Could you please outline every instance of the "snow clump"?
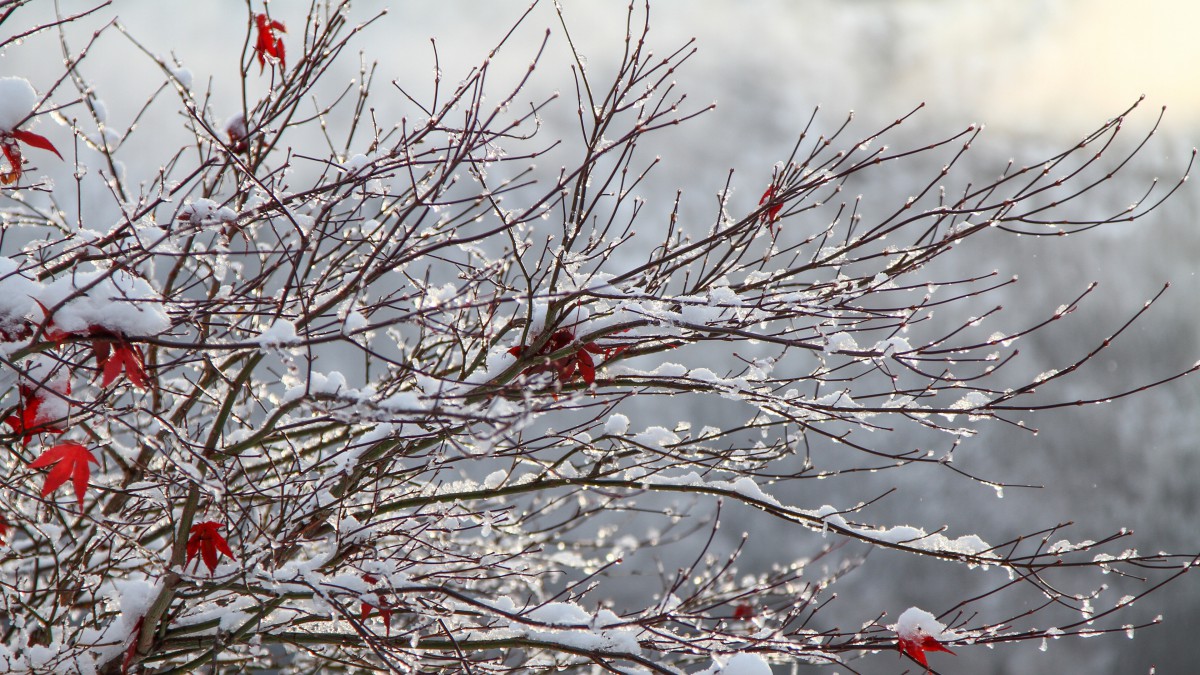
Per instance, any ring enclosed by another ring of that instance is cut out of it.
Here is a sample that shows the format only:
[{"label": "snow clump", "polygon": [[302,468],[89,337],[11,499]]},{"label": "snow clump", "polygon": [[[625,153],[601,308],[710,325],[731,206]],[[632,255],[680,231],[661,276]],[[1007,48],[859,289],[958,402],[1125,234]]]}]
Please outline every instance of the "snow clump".
[{"label": "snow clump", "polygon": [[0,79],[0,133],[12,132],[29,114],[33,109],[37,101],[36,93],[28,81],[19,77],[5,77]]},{"label": "snow clump", "polygon": [[939,622],[933,614],[916,607],[910,607],[901,614],[892,630],[902,639],[912,642],[920,643],[927,636],[939,641],[953,640],[956,636],[953,632],[947,631],[945,625]]},{"label": "snow clump", "polygon": [[53,311],[52,317],[55,327],[68,333],[82,333],[94,326],[127,336],[146,336],[159,334],[170,328],[170,321],[164,310],[165,303],[161,295],[144,279],[123,270],[98,270],[85,272],[74,272],[47,285],[37,299],[46,307]]}]

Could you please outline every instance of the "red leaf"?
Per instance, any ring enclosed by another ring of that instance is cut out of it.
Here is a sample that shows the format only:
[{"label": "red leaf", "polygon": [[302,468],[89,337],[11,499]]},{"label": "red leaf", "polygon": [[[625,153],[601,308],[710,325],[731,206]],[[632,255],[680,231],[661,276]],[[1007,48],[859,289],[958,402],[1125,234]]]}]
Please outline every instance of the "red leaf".
[{"label": "red leaf", "polygon": [[22,155],[16,140],[6,135],[0,134],[0,149],[10,166],[10,170],[6,172],[0,171],[0,184],[6,185],[10,185],[18,181],[22,174]]},{"label": "red leaf", "polygon": [[4,538],[7,534],[10,528],[8,523],[4,519],[1,515],[0,518],[0,544],[4,544]]},{"label": "red leaf", "polygon": [[9,172],[0,171],[0,184],[9,185],[18,181],[22,174],[23,157],[17,141],[23,142],[33,147],[54,152],[62,160],[61,155],[49,140],[42,136],[28,131],[16,130],[9,132],[0,132],[0,150],[10,166]]},{"label": "red leaf", "polygon": [[139,346],[129,342],[122,336],[93,338],[93,351],[98,367],[102,372],[102,386],[107,387],[113,383],[123,371],[130,383],[142,389],[148,389],[148,380],[144,366],[144,358]]},{"label": "red leaf", "polygon": [[138,619],[133,630],[131,642],[125,653],[122,663],[122,675],[128,672],[129,668],[133,663],[137,653],[137,648],[140,641],[144,622],[144,616]]},{"label": "red leaf", "polygon": [[390,635],[390,623],[392,610],[383,599],[381,594],[376,593],[381,597],[377,606],[367,602],[362,602],[360,620],[365,621],[370,615],[371,609],[377,609],[384,624],[386,632]]},{"label": "red leaf", "polygon": [[35,299],[34,301],[41,310],[44,316],[42,327],[43,332],[47,339],[55,343],[62,343],[70,334],[58,328],[54,325],[50,311],[43,303]]},{"label": "red leaf", "polygon": [[385,630],[388,635],[390,635],[390,621],[392,612],[391,608],[381,601],[381,605],[378,609],[385,626]]},{"label": "red leaf", "polygon": [[629,345],[621,345],[607,348],[604,349],[604,356],[606,361],[616,357],[629,348]]},{"label": "red leaf", "polygon": [[[228,135],[230,139],[230,150],[235,153],[245,153],[249,148],[249,143],[244,125],[238,127],[233,125],[226,129]],[[179,216],[179,220],[190,220],[190,214],[185,213]]]},{"label": "red leaf", "polygon": [[119,376],[123,368],[123,359],[119,358],[106,358],[102,359],[97,357],[98,364],[102,360],[104,363],[102,370],[103,371],[102,386],[106,388]]},{"label": "red leaf", "polygon": [[22,401],[15,415],[11,415],[3,421],[12,428],[14,433],[22,434],[22,447],[26,446],[30,438],[41,433],[60,434],[64,433],[64,429],[51,425],[41,412],[41,408],[44,398],[34,393],[33,388],[23,385],[19,387]]},{"label": "red leaf", "polygon": [[128,343],[120,343],[114,348],[112,362],[120,363],[130,383],[142,389],[146,389],[148,384],[143,363],[143,357],[139,347]]},{"label": "red leaf", "polygon": [[767,191],[762,193],[762,198],[757,200],[759,205],[770,203],[770,208],[767,209],[767,213],[758,216],[758,222],[766,222],[768,226],[774,225],[775,221],[779,221],[779,211],[784,210],[784,203],[774,201],[775,197],[775,186],[771,185],[767,187]]},{"label": "red leaf", "polygon": [[573,355],[570,355],[556,360],[551,364],[556,371],[559,379],[561,383],[567,383],[574,376],[577,366],[577,362]]},{"label": "red leaf", "polygon": [[770,202],[771,205],[765,214],[759,217],[760,222],[773,223],[777,221],[780,213],[784,205],[782,202],[777,203],[773,203],[777,189],[774,185],[770,185],[761,197],[759,204],[761,206]]},{"label": "red leaf", "polygon": [[754,616],[754,608],[748,603],[743,602],[736,605],[734,611],[733,618],[737,620],[751,620]]},{"label": "red leaf", "polygon": [[568,329],[559,329],[553,333],[542,351],[543,354],[549,354],[564,348],[570,344],[574,339],[574,335],[572,331]]},{"label": "red leaf", "polygon": [[936,639],[929,635],[920,635],[910,639],[899,637],[898,642],[898,649],[903,653],[909,656],[924,667],[928,668],[925,652],[945,652],[953,655],[956,654],[943,645]]},{"label": "red leaf", "polygon": [[580,349],[575,353],[575,358],[578,362],[580,374],[584,382],[589,385],[595,383],[595,364],[590,354],[584,349]]},{"label": "red leaf", "polygon": [[61,159],[64,159],[52,143],[46,137],[28,131],[20,130],[14,130],[10,133],[12,137],[24,143],[33,147],[53,152]]},{"label": "red leaf", "polygon": [[49,495],[68,480],[72,480],[79,505],[81,509],[90,476],[90,463],[99,464],[94,455],[83,445],[73,442],[67,442],[55,446],[46,451],[30,464],[30,468],[44,468],[53,464],[54,467],[48,474],[41,493],[42,498]]},{"label": "red leaf", "polygon": [[273,32],[277,31],[286,33],[285,25],[278,21],[273,21],[265,14],[256,14],[255,19],[257,30],[257,38],[255,48],[256,56],[260,65],[260,72],[264,71],[268,56],[279,61],[281,70],[286,70],[286,60],[284,44]]},{"label": "red leaf", "polygon": [[598,346],[593,342],[582,345],[584,346],[581,348],[592,354],[600,355],[607,354],[609,350],[602,348]]},{"label": "red leaf", "polygon": [[[384,624],[387,634],[390,635],[390,626],[392,610],[384,599],[382,592],[375,592],[378,599],[378,604],[374,604],[364,601],[361,603],[360,614],[360,621],[365,621],[369,616],[372,608],[377,609]],[[362,578],[372,585],[378,583],[378,579],[372,575],[363,573]]]},{"label": "red leaf", "polygon": [[220,523],[207,521],[192,525],[187,545],[187,554],[185,566],[189,565],[198,552],[211,575],[215,570],[218,560],[218,553],[223,554],[232,560],[236,559],[226,541],[217,530],[224,526]]},{"label": "red leaf", "polygon": [[[586,384],[593,384],[595,380],[595,362],[591,354],[603,354],[607,357],[611,350],[599,347],[594,343],[587,343],[580,346],[575,352],[546,363],[530,366],[523,371],[523,375],[531,375],[543,372],[554,372],[561,383],[568,383],[577,371]],[[544,357],[564,349],[571,345],[575,339],[574,331],[568,329],[560,329],[553,332],[535,355]],[[515,346],[508,349],[508,353],[519,358],[526,354],[529,349],[525,346]]]}]

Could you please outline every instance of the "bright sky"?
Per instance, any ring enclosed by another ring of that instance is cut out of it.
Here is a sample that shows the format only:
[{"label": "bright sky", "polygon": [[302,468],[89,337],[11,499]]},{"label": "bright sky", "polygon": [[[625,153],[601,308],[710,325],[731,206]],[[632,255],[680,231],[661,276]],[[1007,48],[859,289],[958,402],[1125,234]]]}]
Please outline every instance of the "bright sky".
[{"label": "bright sky", "polygon": [[[819,104],[831,116],[854,108],[862,119],[889,119],[925,100],[930,124],[985,122],[993,131],[1018,130],[1075,138],[1147,94],[1145,119],[1167,104],[1166,131],[1177,133],[1189,148],[1200,130],[1200,3],[1195,0],[709,0],[651,0],[651,43],[660,54],[695,36],[700,53],[677,76],[693,102],[718,100],[731,119],[759,119],[780,125],[763,133],[791,135],[799,123],[792,117]],[[357,45],[382,62],[384,71],[412,85],[429,71],[431,37],[437,37],[446,74],[462,73],[475,64],[525,6],[523,2],[393,0],[356,4],[352,22],[387,6],[390,14]],[[161,27],[180,18],[175,4],[118,0],[112,11],[155,53],[175,52],[203,83],[212,75],[219,93],[227,84],[241,46],[245,6],[240,0],[196,4],[186,9],[187,30],[162,33]],[[624,4],[603,0],[565,2],[569,25],[593,65],[612,62],[623,45]],[[527,31],[507,47],[508,66],[520,71],[546,26],[561,34],[547,1],[530,18]],[[0,61],[0,74],[36,74],[39,61],[25,61],[34,54],[19,49]],[[271,10],[297,29],[301,25],[304,3],[275,2]],[[110,83],[103,95],[116,101],[125,94]],[[92,5],[91,0],[67,0],[66,9]],[[105,41],[132,52],[120,39]],[[122,53],[121,60],[140,59],[136,54]],[[80,26],[82,36],[96,26]]]},{"label": "bright sky", "polygon": [[[1085,110],[1116,110],[1144,92],[1153,106],[1168,105],[1169,120],[1200,128],[1200,38],[1200,4],[1191,0],[1157,0],[1134,2],[1119,0],[1074,0],[1067,12],[1057,14],[1049,25],[1039,32],[1030,49],[1016,55],[1011,77],[999,81],[988,93],[988,100],[1006,116],[1019,114],[1022,99],[1034,106],[1034,113],[1047,116],[1062,115],[1071,121]],[[1006,93],[1024,87],[1021,98],[1010,98]]]},{"label": "bright sky", "polygon": [[[837,99],[844,97],[865,111],[871,95],[910,92],[962,110],[986,107],[1003,119],[981,120],[999,124],[1025,116],[1063,118],[1074,125],[1095,120],[1099,111],[1114,112],[1144,92],[1153,106],[1167,104],[1200,127],[1200,2],[1191,0],[765,0],[651,0],[653,42],[660,51],[694,35],[701,50],[696,62],[707,67],[723,62],[747,78],[775,69],[779,85],[802,81],[826,106],[843,107]],[[390,14],[376,30],[372,52],[382,45],[397,54],[393,64],[428,51],[428,39],[435,34],[446,47],[463,47],[463,58],[474,62],[497,37],[501,27],[521,13],[525,2],[495,4],[482,0],[431,3],[424,0],[392,0],[357,4],[354,13],[364,17],[386,6]],[[158,3],[118,0],[112,11],[157,51],[175,49],[198,67],[206,52],[214,58],[222,43],[213,34],[241,31],[245,6],[240,0],[197,4],[186,9],[188,30],[160,33],[164,21],[179,21],[179,9]],[[583,0],[564,4],[576,32],[591,32],[594,58],[601,48],[620,50],[624,4],[600,0]],[[307,3],[272,4],[273,13],[298,22]],[[530,20],[541,29],[555,22],[548,2]],[[89,0],[68,0],[65,9],[93,5]]]},{"label": "bright sky", "polygon": [[[752,0],[748,3],[711,4],[701,47],[713,41],[741,42],[741,57],[762,58],[816,90],[827,106],[844,97],[855,108],[925,101],[942,112],[963,114],[993,126],[1080,130],[1124,109],[1143,93],[1151,110],[1167,104],[1170,126],[1200,128],[1200,38],[1200,3],[1190,0],[893,0],[799,1]],[[658,3],[661,9],[679,2]]]}]

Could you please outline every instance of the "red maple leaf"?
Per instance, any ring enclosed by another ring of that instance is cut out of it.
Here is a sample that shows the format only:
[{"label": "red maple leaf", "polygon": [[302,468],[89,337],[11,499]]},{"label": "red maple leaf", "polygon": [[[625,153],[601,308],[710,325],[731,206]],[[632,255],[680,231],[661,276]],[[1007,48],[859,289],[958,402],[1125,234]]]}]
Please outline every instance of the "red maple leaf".
[{"label": "red maple leaf", "polygon": [[[385,600],[382,592],[375,591],[378,601],[374,604],[364,601],[361,604],[361,609],[360,620],[365,621],[369,616],[372,609],[377,609],[384,624],[387,634],[390,635],[390,625],[392,612],[391,608]],[[369,574],[363,574],[362,578],[369,583],[373,585],[378,583],[379,579]]]},{"label": "red maple leaf", "polygon": [[[65,429],[52,425],[42,412],[41,408],[45,398],[28,385],[18,385],[22,403],[18,407],[16,413],[6,418],[3,422],[13,428],[13,432],[22,435],[22,447],[26,446],[30,438],[41,433],[60,434],[64,433]],[[70,393],[69,380],[66,393]]]},{"label": "red maple leaf", "polygon": [[255,47],[255,53],[260,65],[260,73],[264,71],[268,56],[278,60],[282,71],[286,69],[286,61],[284,44],[281,39],[275,35],[275,31],[286,33],[285,25],[278,21],[273,21],[265,14],[256,14],[255,19],[257,31],[257,39]]},{"label": "red maple leaf", "polygon": [[211,575],[215,570],[218,560],[218,551],[232,560],[236,560],[228,544],[224,538],[218,531],[224,525],[210,520],[192,525],[187,543],[187,554],[185,566],[189,565],[198,552]]},{"label": "red maple leaf", "polygon": [[43,333],[47,339],[54,343],[59,344],[66,340],[70,334],[55,326],[50,310],[39,300],[35,299],[33,300],[41,310],[44,317],[41,327]]},{"label": "red maple leaf", "polygon": [[10,170],[6,172],[0,170],[0,184],[7,185],[13,184],[21,178],[23,158],[18,141],[37,148],[53,152],[62,159],[61,155],[48,139],[38,134],[18,129],[6,132],[0,132],[0,150],[10,166]]},{"label": "red maple leaf", "polygon": [[744,602],[735,605],[733,618],[737,620],[749,620],[753,618],[755,614],[754,608],[751,604]]},{"label": "red maple leaf", "polygon": [[[583,344],[575,351],[556,359],[526,368],[522,374],[529,375],[544,372],[554,372],[561,383],[567,383],[578,370],[581,379],[587,384],[593,384],[595,380],[595,361],[591,355],[604,355],[606,359],[623,351],[624,347],[606,349],[598,347],[594,342]],[[575,339],[574,333],[569,329],[560,329],[555,331],[534,356],[544,357],[568,347]],[[508,353],[520,358],[529,350],[526,346],[516,346],[508,349]]]},{"label": "red maple leaf", "polygon": [[766,212],[760,215],[759,221],[771,225],[777,222],[780,213],[784,205],[783,202],[775,202],[776,189],[776,185],[770,185],[763,194],[758,205],[771,204]]},{"label": "red maple leaf", "polygon": [[10,528],[9,524],[5,520],[1,515],[0,517],[0,544],[4,544],[4,538]]},{"label": "red maple leaf", "polygon": [[30,467],[35,469],[48,467],[53,464],[54,468],[48,472],[41,494],[43,498],[71,479],[72,480],[79,505],[81,509],[90,476],[90,465],[99,463],[93,454],[83,445],[73,442],[66,442],[55,446],[46,451],[31,463]]},{"label": "red maple leaf", "polygon": [[86,331],[67,332],[55,326],[50,311],[40,301],[34,300],[44,314],[43,331],[49,341],[60,344],[70,337],[80,337],[86,335],[92,337],[92,349],[98,368],[102,374],[102,387],[109,387],[123,371],[130,383],[142,389],[148,389],[149,379],[145,370],[143,354],[139,346],[131,342],[123,335],[97,325],[89,325]]},{"label": "red maple leaf", "polygon": [[947,648],[931,635],[917,635],[910,639],[899,637],[898,642],[898,649],[904,654],[909,656],[928,670],[928,665],[925,652],[945,652],[954,655],[954,652]]},{"label": "red maple leaf", "polygon": [[123,336],[93,327],[93,350],[98,367],[102,372],[102,387],[109,387],[123,371],[130,383],[142,389],[148,389],[148,380],[144,366],[144,358],[139,346],[131,343]]}]

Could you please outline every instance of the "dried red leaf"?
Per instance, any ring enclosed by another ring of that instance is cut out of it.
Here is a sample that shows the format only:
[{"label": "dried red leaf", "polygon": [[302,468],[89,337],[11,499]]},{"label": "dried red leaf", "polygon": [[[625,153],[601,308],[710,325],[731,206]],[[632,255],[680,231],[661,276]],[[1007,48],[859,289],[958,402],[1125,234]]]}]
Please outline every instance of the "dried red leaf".
[{"label": "dried red leaf", "polygon": [[34,301],[43,313],[44,319],[41,327],[44,334],[48,340],[57,344],[63,342],[70,334],[62,330],[55,326],[50,311],[43,303],[36,299]]},{"label": "dried red leaf", "polygon": [[10,185],[18,181],[22,174],[22,166],[23,160],[21,152],[16,140],[6,135],[0,135],[0,149],[11,168],[7,171],[0,171],[0,184],[6,185]]},{"label": "dried red leaf", "polygon": [[606,361],[616,357],[629,348],[629,345],[621,345],[604,349],[604,356]]},{"label": "dried red leaf", "polygon": [[7,534],[10,528],[10,527],[6,520],[0,515],[0,544],[5,543],[4,538]]},{"label": "dried red leaf", "polygon": [[390,628],[392,609],[383,602],[381,597],[381,602],[378,610],[385,627],[386,634],[390,635]]},{"label": "dried red leaf", "polygon": [[748,603],[743,602],[736,605],[734,611],[733,618],[737,620],[750,620],[755,616],[754,608]]},{"label": "dried red leaf", "polygon": [[575,358],[578,363],[581,377],[586,384],[593,384],[595,381],[595,365],[591,355],[587,352],[586,347],[576,351]]},{"label": "dried red leaf", "polygon": [[953,655],[956,654],[943,645],[936,639],[929,635],[921,635],[909,640],[901,636],[898,640],[898,649],[915,660],[915,661],[928,669],[928,665],[925,652],[945,652]]},{"label": "dried red leaf", "polygon": [[782,202],[775,202],[776,190],[776,186],[770,185],[760,199],[759,205],[771,204],[767,211],[759,217],[759,221],[771,224],[776,222],[784,205]]},{"label": "dried red leaf", "polygon": [[17,140],[33,147],[53,152],[58,156],[60,160],[64,159],[54,145],[45,137],[32,132],[21,130],[14,130],[9,134]]},{"label": "dried red leaf", "polygon": [[607,349],[599,347],[594,342],[592,343],[583,344],[582,349],[592,354],[601,355],[607,354],[612,349]]},{"label": "dried red leaf", "polygon": [[49,449],[31,463],[30,468],[37,469],[55,465],[48,473],[41,494],[43,498],[71,479],[73,482],[75,493],[81,509],[90,476],[90,465],[99,463],[93,454],[83,445],[73,442],[65,442]]},{"label": "dried red leaf", "polygon": [[123,341],[113,348],[113,356],[105,366],[104,379],[105,386],[114,381],[122,369],[130,383],[139,388],[148,389],[148,381],[144,367],[144,358],[139,347]]},{"label": "dried red leaf", "polygon": [[34,300],[44,314],[43,331],[49,341],[60,343],[73,336],[91,335],[92,341],[92,350],[98,369],[102,374],[102,387],[109,387],[123,372],[131,384],[142,389],[148,389],[150,381],[145,369],[143,352],[139,346],[131,342],[124,336],[97,325],[90,325],[86,332],[66,332],[55,326],[49,309],[39,301]]},{"label": "dried red leaf", "polygon": [[[65,433],[65,429],[52,425],[49,420],[43,419],[41,408],[45,399],[31,387],[24,385],[19,385],[21,400],[16,413],[6,418],[3,422],[13,428],[13,432],[22,436],[22,447],[26,446],[30,438],[40,433],[59,434]],[[69,394],[69,382],[67,392]]]},{"label": "dried red leaf", "polygon": [[[554,372],[561,383],[567,383],[572,379],[577,371],[584,382],[589,385],[595,383],[595,361],[591,354],[603,355],[608,359],[610,352],[614,355],[623,351],[625,347],[607,349],[599,347],[594,343],[583,344],[574,352],[548,362],[528,367],[522,372],[526,376],[544,372]],[[567,348],[575,341],[574,333],[569,329],[559,329],[552,334],[536,355],[544,357]],[[526,355],[528,348],[524,346],[515,346],[508,349],[508,353],[519,358]]]},{"label": "dried red leaf", "polygon": [[185,566],[190,565],[193,558],[199,553],[204,563],[210,571],[210,575],[214,572],[218,561],[218,553],[223,554],[232,560],[236,560],[228,544],[218,530],[223,527],[223,524],[211,521],[192,524],[187,545],[187,553]]},{"label": "dried red leaf", "polygon": [[106,331],[97,327],[92,327],[91,331],[93,335],[92,346],[98,369],[102,372],[102,387],[109,387],[123,371],[130,383],[142,389],[147,389],[149,384],[144,365],[144,358],[139,346],[130,342],[123,336]]},{"label": "dried red leaf", "polygon": [[144,616],[139,618],[135,625],[132,635],[132,640],[126,650],[122,663],[121,671],[123,675],[128,672],[130,666],[132,665],[137,654],[137,648],[140,641],[144,622]]},{"label": "dried red leaf", "polygon": [[[244,153],[248,151],[249,147],[249,133],[243,116],[239,115],[228,122],[225,130],[230,140],[229,149],[235,153]],[[180,216],[179,220],[187,220],[188,216],[185,214]]]},{"label": "dried red leaf", "polygon": [[265,14],[256,14],[255,19],[257,31],[257,38],[255,48],[255,53],[260,65],[260,73],[264,71],[268,57],[279,62],[281,70],[286,70],[286,60],[284,44],[281,39],[275,35],[275,31],[286,33],[285,25],[278,21],[273,21]]},{"label": "dried red leaf", "polygon": [[575,356],[572,354],[552,361],[549,365],[556,371],[558,379],[562,383],[568,383],[575,373],[577,364]]},{"label": "dried red leaf", "polygon": [[11,168],[7,172],[0,172],[0,184],[9,185],[18,181],[23,173],[23,157],[18,141],[25,143],[33,147],[53,152],[62,160],[62,156],[48,139],[32,132],[21,130],[13,130],[9,132],[0,132],[0,149]]},{"label": "dried red leaf", "polygon": [[[596,346],[595,343],[590,343],[584,347],[593,354],[602,354],[605,361],[611,360],[625,351],[632,345],[627,344],[615,345],[601,348]],[[630,329],[625,329],[617,332],[624,333]]]},{"label": "dried red leaf", "polygon": [[[365,621],[369,616],[372,609],[377,609],[384,624],[387,634],[390,635],[390,627],[392,610],[385,600],[382,592],[375,592],[379,600],[377,604],[369,603],[365,601],[361,602],[360,617],[360,621]],[[369,574],[363,574],[362,579],[373,585],[379,583],[379,579]]]}]

